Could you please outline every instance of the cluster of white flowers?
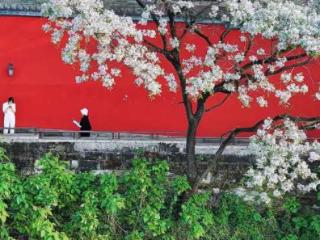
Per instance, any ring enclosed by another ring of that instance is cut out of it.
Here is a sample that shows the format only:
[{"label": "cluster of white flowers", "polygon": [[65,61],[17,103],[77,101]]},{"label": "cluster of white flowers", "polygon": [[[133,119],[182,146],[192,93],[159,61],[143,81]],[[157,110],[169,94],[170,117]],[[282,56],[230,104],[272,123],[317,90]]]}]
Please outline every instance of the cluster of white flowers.
[{"label": "cluster of white flowers", "polygon": [[161,35],[165,35],[166,34],[168,30],[168,25],[167,27],[168,23],[168,20],[164,18],[161,18],[159,21],[159,23],[158,30]]},{"label": "cluster of white flowers", "polygon": [[254,62],[258,60],[258,59],[255,55],[251,55],[250,57],[249,55],[249,60],[252,62]]},{"label": "cluster of white flowers", "polygon": [[246,87],[240,86],[238,89],[238,94],[239,92],[238,98],[244,107],[249,107],[251,100],[252,102],[252,96],[251,98],[248,94],[248,91]]},{"label": "cluster of white flowers", "polygon": [[318,0],[308,1],[309,3],[302,5],[297,4],[292,1],[282,1],[276,0],[270,1],[260,0],[256,1],[248,0],[232,0],[228,1],[225,1],[224,5],[228,10],[230,22],[236,26],[240,26],[242,31],[247,32],[253,35],[262,34],[263,37],[270,39],[277,37],[279,40],[277,46],[280,51],[288,48],[288,46],[300,46],[310,53],[319,53],[320,49],[320,37],[319,24],[320,22],[319,7],[315,7],[319,2]]},{"label": "cluster of white flowers", "polygon": [[[83,75],[76,77],[77,82],[87,81],[91,76],[95,80],[101,79],[104,86],[110,88],[114,85],[115,81],[114,77],[120,76],[119,70],[115,71],[108,67],[108,63],[114,61],[120,62],[131,68],[138,79],[142,81],[143,86],[149,91],[150,95],[158,95],[161,91],[161,86],[157,79],[165,73],[160,65],[157,54],[150,52],[148,48],[142,44],[144,38],[155,38],[155,32],[151,30],[139,30],[131,18],[118,16],[113,12],[104,8],[102,1],[98,0],[51,0],[43,5],[43,14],[49,17],[50,25],[46,24],[43,29],[52,33],[52,39],[53,43],[59,43],[64,35],[68,35],[67,42],[62,52],[62,58],[64,62],[71,64],[78,62]],[[97,45],[97,52],[90,53],[85,50],[86,42],[94,40]],[[89,75],[92,60],[96,61],[99,70]]]},{"label": "cluster of white flowers", "polygon": [[[266,95],[274,94],[278,98],[280,103],[287,104],[294,94],[308,92],[308,87],[304,83],[304,76],[300,73],[285,72],[280,76],[281,84],[276,84],[269,77],[270,73],[281,72],[281,69],[292,63],[281,50],[286,50],[299,45],[308,53],[313,54],[320,51],[320,15],[316,6],[320,0],[314,0],[303,6],[289,1],[243,0],[220,1],[219,4],[214,4],[209,15],[213,18],[221,17],[223,21],[228,21],[233,25],[240,27],[240,43],[236,44],[221,40],[206,46],[204,56],[201,48],[185,40],[178,31],[169,31],[171,26],[179,27],[176,23],[168,23],[172,14],[182,20],[196,12],[193,1],[171,0],[148,0],[138,23],[134,22],[132,18],[120,16],[105,8],[102,0],[49,0],[43,4],[43,14],[48,17],[49,23],[43,26],[44,31],[51,33],[52,42],[56,44],[61,42],[67,35],[67,40],[62,51],[62,60],[69,64],[79,63],[81,76],[76,77],[76,82],[82,82],[90,79],[101,80],[104,86],[111,88],[121,75],[120,69],[115,71],[109,64],[115,62],[123,64],[131,69],[136,78],[134,83],[143,87],[153,96],[161,93],[162,89],[159,80],[165,78],[171,91],[175,91],[180,82],[175,79],[176,73],[165,73],[163,64],[161,64],[158,55],[163,51],[147,45],[145,39],[151,46],[152,38],[161,35],[166,44],[156,45],[166,51],[186,49],[188,53],[184,59],[179,55],[183,77],[186,81],[186,92],[193,99],[200,98],[205,93],[214,94],[214,88],[218,83],[226,91],[237,93],[240,100],[245,107],[249,107],[251,102],[256,101],[260,107],[268,107]],[[243,45],[250,46],[250,42],[257,34],[269,39],[278,39],[277,47],[270,52],[263,48],[243,49]],[[154,18],[158,19],[157,27],[149,29],[145,25]],[[201,25],[196,24],[186,30],[193,34],[195,29],[201,30]],[[259,91],[259,97],[252,97],[255,91]],[[94,49],[90,46],[93,41],[96,46]],[[316,93],[316,98],[320,99],[320,93]],[[263,61],[271,57],[273,61]],[[272,55],[275,51],[279,54]],[[208,39],[212,40],[208,34]]]},{"label": "cluster of white flowers", "polygon": [[177,84],[176,79],[174,75],[174,74],[171,73],[171,74],[165,76],[166,81],[167,80],[169,88],[170,91],[175,92],[176,92],[177,88]]},{"label": "cluster of white flowers", "polygon": [[188,52],[193,53],[196,49],[196,45],[194,44],[186,44],[186,49]]},{"label": "cluster of white flowers", "polygon": [[87,53],[85,49],[80,49],[78,52],[78,56],[80,64],[80,69],[83,73],[84,72],[88,71],[90,64],[91,59],[90,58],[90,54]]},{"label": "cluster of white flowers", "polygon": [[[289,100],[296,94],[306,94],[309,90],[308,86],[304,82],[304,77],[302,72],[297,73],[287,72],[282,72],[280,75],[280,79],[282,84],[276,84],[272,83],[266,73],[265,67],[266,68],[270,69],[271,64],[266,66],[262,64],[253,64],[251,68],[253,74],[253,78],[249,78],[247,86],[242,86],[247,88],[246,91],[238,91],[240,95],[239,99],[246,99],[244,106],[249,106],[247,101],[249,97],[245,96],[251,92],[255,92],[260,89],[268,93],[268,94],[273,93],[279,100],[280,104],[289,104]],[[267,99],[263,97],[259,97],[259,99],[256,99],[258,104],[262,107],[267,107],[268,103]],[[285,58],[279,58],[276,62],[278,63],[272,67],[274,70],[278,69],[278,65],[282,66],[282,64],[285,64],[286,60]],[[257,59],[253,60],[257,62]]]},{"label": "cluster of white flowers", "polygon": [[248,201],[260,201],[268,204],[272,198],[279,198],[289,193],[296,192],[303,194],[316,190],[320,183],[319,177],[309,166],[311,162],[320,161],[320,143],[316,141],[312,142],[308,141],[305,132],[298,127],[295,123],[287,119],[280,123],[275,123],[270,119],[266,119],[262,127],[258,130],[256,135],[252,137],[249,147],[250,152],[255,158],[254,166],[249,169],[246,174],[245,188],[236,189],[236,193]]},{"label": "cluster of white flowers", "polygon": [[239,63],[243,61],[245,58],[244,53],[239,53],[235,55],[234,58],[235,62]]},{"label": "cluster of white flowers", "polygon": [[180,43],[179,39],[175,37],[176,38],[171,38],[170,41],[171,46],[174,48],[179,48],[180,44]]},{"label": "cluster of white flowers", "polygon": [[257,97],[256,100],[260,107],[268,107],[268,102],[264,97],[260,96],[261,97]]},{"label": "cluster of white flowers", "polygon": [[257,51],[257,55],[265,55],[266,53],[264,49],[263,48],[259,48]]},{"label": "cluster of white flowers", "polygon": [[199,74],[199,76],[193,77],[188,78],[187,81],[186,91],[191,97],[196,98],[202,93],[207,92],[212,92],[215,86],[215,84],[221,80],[223,76],[223,72],[219,66],[215,65],[211,67],[210,71],[204,71]]},{"label": "cluster of white flowers", "polygon": [[191,1],[184,1],[180,0],[176,1],[175,0],[173,1],[167,1],[171,3],[172,11],[175,13],[173,14],[178,14],[182,12],[184,10],[182,10],[183,8],[187,9],[191,9],[195,6],[194,5]]},{"label": "cluster of white flowers", "polygon": [[183,60],[182,65],[183,70],[182,68],[182,70],[184,75],[186,75],[194,68],[203,64],[203,62],[202,58],[194,56],[189,57],[191,58],[185,59]]}]

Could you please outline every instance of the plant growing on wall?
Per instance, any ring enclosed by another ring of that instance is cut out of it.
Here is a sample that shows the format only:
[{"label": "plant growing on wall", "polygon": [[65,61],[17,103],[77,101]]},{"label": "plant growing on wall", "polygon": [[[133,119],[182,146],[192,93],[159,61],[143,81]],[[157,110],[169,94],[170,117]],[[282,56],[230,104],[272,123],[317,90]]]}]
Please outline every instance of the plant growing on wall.
[{"label": "plant growing on wall", "polygon": [[[189,180],[193,187],[193,191],[197,190],[201,181],[212,169],[227,145],[235,136],[242,132],[250,132],[256,130],[264,120],[251,127],[232,130],[222,143],[215,156],[202,173],[198,170],[195,155],[195,146],[198,127],[205,113],[221,106],[234,94],[245,108],[257,103],[261,108],[267,108],[270,97],[277,98],[280,104],[287,105],[295,94],[306,94],[310,87],[305,83],[303,73],[296,70],[297,67],[306,66],[314,61],[320,52],[320,23],[319,0],[312,0],[305,4],[300,4],[295,1],[263,0],[254,1],[248,0],[221,0],[203,1],[201,5],[197,5],[191,1],[155,0],[135,0],[142,10],[141,19],[135,23],[131,17],[120,16],[105,7],[101,0],[49,0],[42,8],[44,16],[48,16],[49,22],[44,27],[45,32],[51,32],[53,44],[63,42],[62,58],[65,63],[79,65],[82,75],[75,77],[78,83],[92,79],[101,81],[104,87],[112,88],[117,79],[121,78],[121,71],[116,64],[121,64],[132,70],[137,85],[145,88],[151,98],[160,95],[165,81],[170,91],[179,92],[182,98],[188,125],[186,147]],[[203,27],[202,20],[214,24],[218,23],[224,26],[222,31],[208,32]],[[224,97],[221,102],[213,106],[208,105],[208,100],[222,94]],[[315,124],[320,120],[316,118],[299,119],[300,123],[311,121]],[[260,40],[269,42],[258,48],[255,43]],[[320,93],[313,93],[316,98],[320,99]],[[229,35],[237,35],[237,42]],[[276,116],[283,120],[288,116]],[[164,68],[169,62],[170,68]],[[190,40],[189,35],[197,41]]]}]

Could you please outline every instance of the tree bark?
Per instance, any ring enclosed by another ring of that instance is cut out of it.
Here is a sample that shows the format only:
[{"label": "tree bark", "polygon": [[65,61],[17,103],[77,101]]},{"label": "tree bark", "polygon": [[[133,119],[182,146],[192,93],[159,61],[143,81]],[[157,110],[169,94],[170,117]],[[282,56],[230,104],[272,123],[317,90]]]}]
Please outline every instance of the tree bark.
[{"label": "tree bark", "polygon": [[188,123],[188,127],[186,145],[186,155],[188,167],[187,172],[188,170],[188,177],[190,182],[193,183],[197,176],[197,169],[195,153],[196,137],[197,130],[199,122],[200,121],[193,120],[189,120]]},{"label": "tree bark", "polygon": [[198,176],[198,172],[196,158],[195,150],[196,144],[196,139],[197,131],[203,115],[205,111],[205,99],[200,99],[202,100],[198,100],[196,112],[192,115],[192,118],[188,118],[188,127],[186,145],[186,154],[188,166],[188,177],[191,184],[193,184],[196,180]]}]

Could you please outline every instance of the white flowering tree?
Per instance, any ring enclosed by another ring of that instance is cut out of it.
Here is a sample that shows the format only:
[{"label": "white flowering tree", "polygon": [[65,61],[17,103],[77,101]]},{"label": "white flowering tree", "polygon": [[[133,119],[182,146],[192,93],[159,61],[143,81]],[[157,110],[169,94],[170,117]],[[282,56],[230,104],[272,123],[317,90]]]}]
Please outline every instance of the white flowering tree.
[{"label": "white flowering tree", "polygon": [[273,199],[277,199],[290,194],[301,195],[317,190],[320,185],[320,177],[315,166],[319,166],[320,156],[320,143],[317,141],[308,141],[305,130],[310,129],[314,129],[319,122],[319,119],[293,117],[283,115],[270,120],[270,118],[260,122],[251,129],[246,130],[257,130],[257,134],[253,136],[248,149],[255,158],[255,164],[247,171],[246,175],[244,188],[239,186],[234,192],[245,199],[244,200],[256,203],[264,203],[269,204]]},{"label": "white flowering tree", "polygon": [[[269,96],[275,96],[281,104],[287,105],[293,95],[307,93],[309,89],[302,74],[294,69],[300,66],[306,66],[320,54],[320,17],[318,0],[311,0],[304,4],[299,4],[292,1],[268,0],[218,0],[204,1],[208,5],[195,6],[193,1],[169,0],[135,0],[142,9],[142,15],[138,23],[129,17],[120,16],[105,8],[101,0],[49,0],[43,6],[43,14],[50,20],[44,27],[44,31],[52,33],[52,43],[63,42],[62,59],[69,64],[79,64],[82,74],[75,79],[79,83],[92,79],[101,80],[103,87],[112,88],[121,75],[120,69],[113,66],[121,64],[129,68],[135,76],[135,84],[145,88],[151,97],[159,96],[164,86],[174,92],[178,91],[182,97],[188,124],[186,146],[188,169],[188,176],[196,191],[200,182],[213,167],[226,146],[241,130],[233,130],[221,145],[215,157],[204,172],[198,172],[195,156],[195,148],[197,129],[205,112],[212,111],[222,105],[231,95],[236,95],[244,107],[256,104],[263,108],[268,107]],[[208,33],[200,22],[204,19],[208,22],[224,24],[224,32]],[[216,106],[208,106],[208,100],[215,97],[217,93],[226,95],[224,99]],[[270,43],[256,49],[256,39],[261,37]],[[238,41],[230,40],[229,34],[238,33]],[[192,35],[196,42],[186,40]],[[168,64],[172,66],[171,70],[163,67]],[[312,93],[319,99],[320,93]],[[162,85],[164,79],[168,86]],[[89,47],[94,43],[95,48]]]}]

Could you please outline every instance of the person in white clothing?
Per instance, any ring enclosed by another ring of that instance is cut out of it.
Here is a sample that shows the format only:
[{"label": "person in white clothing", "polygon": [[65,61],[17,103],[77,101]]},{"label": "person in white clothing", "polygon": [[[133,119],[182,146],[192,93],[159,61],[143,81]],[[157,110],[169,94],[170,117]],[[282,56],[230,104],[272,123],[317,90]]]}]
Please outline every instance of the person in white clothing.
[{"label": "person in white clothing", "polygon": [[11,133],[9,134],[14,134],[15,122],[16,105],[15,104],[14,99],[13,97],[9,97],[8,101],[4,103],[2,108],[4,115],[4,129],[3,133],[6,134]]}]

